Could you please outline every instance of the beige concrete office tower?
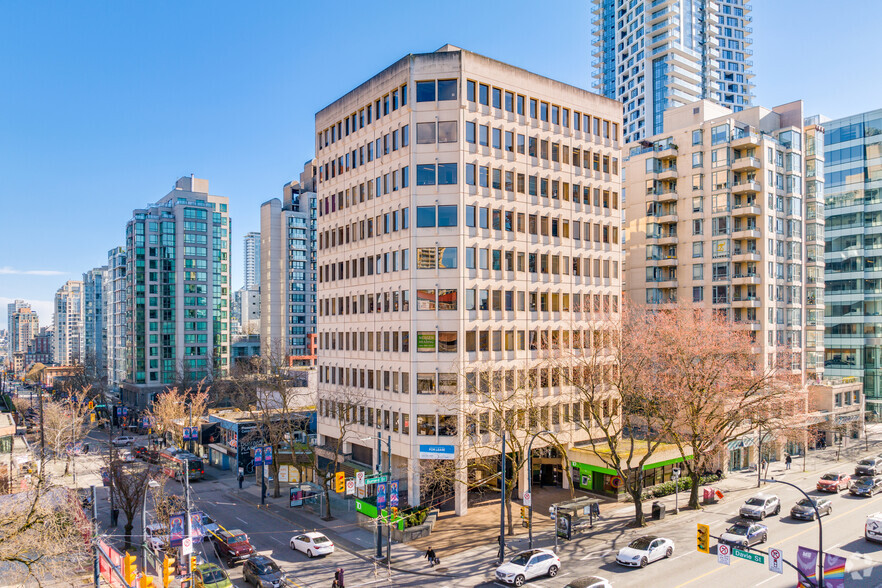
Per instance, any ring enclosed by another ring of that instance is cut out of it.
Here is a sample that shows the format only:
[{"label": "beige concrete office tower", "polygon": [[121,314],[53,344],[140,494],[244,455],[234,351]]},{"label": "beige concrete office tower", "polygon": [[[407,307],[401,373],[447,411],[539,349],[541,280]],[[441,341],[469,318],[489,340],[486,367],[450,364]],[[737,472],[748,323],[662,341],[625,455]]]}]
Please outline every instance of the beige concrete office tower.
[{"label": "beige concrete office tower", "polygon": [[228,198],[209,194],[209,181],[191,176],[178,179],[173,190],[156,203],[135,211],[126,228],[126,375],[121,394],[122,401],[130,407],[142,409],[150,406],[156,394],[169,385],[195,386],[200,380],[224,375],[228,372],[230,357],[229,219]]},{"label": "beige concrete office tower", "polygon": [[65,283],[56,293],[54,303],[53,351],[53,361],[56,365],[63,366],[82,364],[84,358],[81,355],[82,344],[81,342],[84,335],[83,312],[84,297],[83,282],[78,280],[72,280]]},{"label": "beige concrete office tower", "polygon": [[14,303],[10,303],[10,309],[15,305],[15,310],[10,313],[8,319],[8,329],[7,333],[8,341],[9,358],[11,362],[15,354],[20,353],[27,353],[29,345],[33,339],[39,332],[39,319],[37,313],[31,309],[30,305],[17,299]]},{"label": "beige concrete office tower", "polygon": [[[453,459],[460,473],[472,465],[473,445],[466,445],[465,411],[478,373],[508,387],[538,375],[535,393],[544,406],[542,420],[570,444],[588,438],[557,410],[568,393],[555,372],[533,372],[547,342],[564,347],[580,338],[579,330],[602,329],[620,309],[619,141],[622,114],[620,103],[449,45],[433,53],[408,55],[316,114],[319,224],[319,443],[331,443],[342,434],[336,415],[345,410],[349,421],[343,449],[351,460],[369,467],[378,462],[372,438],[391,436],[392,474],[407,489],[409,504],[421,503],[420,469],[439,457]],[[468,509],[465,484],[453,484],[457,514]],[[496,448],[498,439],[482,426],[475,431]],[[559,474],[568,466],[559,459],[545,463]],[[483,422],[486,414],[469,414],[469,422]]]},{"label": "beige concrete office tower", "polygon": [[656,305],[689,302],[723,312],[754,335],[766,361],[770,366],[777,348],[793,351],[793,370],[804,370],[806,260],[804,238],[806,231],[803,165],[803,116],[801,100],[773,108],[753,107],[737,113],[706,100],[666,111],[664,125],[667,132],[630,146],[625,175],[626,223],[626,293],[635,303]]},{"label": "beige concrete office tower", "polygon": [[283,200],[275,198],[261,205],[260,260],[260,334],[262,354],[267,358],[293,366],[315,367],[316,358],[316,223],[317,215],[315,186],[316,166],[315,160],[309,160],[305,165],[299,181],[291,181],[283,187]]}]

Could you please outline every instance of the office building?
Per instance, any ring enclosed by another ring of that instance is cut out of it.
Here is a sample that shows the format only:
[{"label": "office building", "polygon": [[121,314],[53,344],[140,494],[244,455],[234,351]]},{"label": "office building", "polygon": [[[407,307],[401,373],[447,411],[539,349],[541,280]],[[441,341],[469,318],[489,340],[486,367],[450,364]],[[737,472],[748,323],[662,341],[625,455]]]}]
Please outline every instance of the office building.
[{"label": "office building", "polygon": [[[432,53],[408,55],[327,106],[316,114],[318,233],[319,446],[340,436],[337,414],[344,409],[350,422],[343,450],[356,462],[369,466],[378,462],[371,436],[391,436],[391,478],[400,480],[412,505],[422,501],[421,471],[434,451],[450,456],[461,473],[476,464],[474,438],[466,434],[466,422],[483,422],[489,414],[472,405],[464,416],[450,400],[474,391],[475,381],[493,381],[529,393],[517,383],[536,377],[529,394],[542,404],[542,422],[568,444],[586,442],[591,419],[580,428],[581,415],[558,412],[573,392],[556,371],[535,367],[551,348],[566,348],[610,327],[620,309],[620,103],[449,45]],[[467,490],[460,478],[450,482],[457,514],[467,511]],[[542,464],[557,477],[569,465],[556,455]],[[526,475],[521,475],[519,492],[526,487]]]},{"label": "office building", "polygon": [[104,284],[108,270],[107,265],[90,270],[83,274],[83,336],[81,340],[81,355],[87,376],[92,380],[105,381],[107,369],[106,362],[106,331],[104,293]]},{"label": "office building", "polygon": [[108,261],[104,284],[104,320],[106,332],[105,340],[106,346],[106,376],[107,384],[110,388],[117,389],[125,378],[126,370],[126,251],[124,247],[118,246],[108,251]]},{"label": "office building", "polygon": [[124,404],[140,409],[148,407],[158,392],[171,385],[195,386],[199,381],[228,373],[230,350],[229,231],[228,198],[209,194],[209,181],[191,176],[178,179],[171,192],[156,203],[135,211],[126,228],[126,375],[121,395]]},{"label": "office building", "polygon": [[299,181],[292,181],[284,186],[282,200],[275,198],[261,205],[261,235],[260,334],[263,355],[291,366],[315,366],[316,358],[316,226],[315,160],[310,160],[305,165]]},{"label": "office building", "polygon": [[261,276],[260,259],[260,232],[248,232],[244,238],[244,269],[245,287],[247,288],[259,285]]},{"label": "office building", "polygon": [[[801,101],[772,108],[754,107],[736,113],[707,99],[665,112],[665,133],[631,145],[625,173],[626,223],[626,293],[634,303],[656,305],[691,303],[728,315],[736,324],[751,331],[768,365],[773,365],[777,349],[792,352],[792,369],[819,381],[824,367],[818,360],[823,351],[823,342],[818,335],[822,318],[818,301],[820,275],[816,256],[809,265],[805,249],[823,243],[822,194],[806,195],[804,160],[817,165],[817,150],[807,159],[805,136],[816,141],[816,128],[804,133]],[[808,266],[815,269],[810,282]]]},{"label": "office building", "polygon": [[626,144],[671,130],[663,127],[664,111],[702,99],[709,99],[737,111],[750,106],[752,99],[751,23],[750,0],[593,0],[594,86],[601,94],[624,103],[623,136]]},{"label": "office building", "polygon": [[882,234],[876,230],[882,222],[882,139],[882,108],[872,111],[821,123],[825,130],[825,163],[824,176],[826,228],[826,308],[825,357],[826,373],[833,378],[855,378],[862,381],[867,411],[878,415],[882,410],[882,320],[882,258],[875,253],[882,250]]},{"label": "office building", "polygon": [[83,361],[83,345],[82,340],[84,332],[83,317],[83,307],[84,301],[83,282],[79,280],[69,280],[56,293],[54,301],[54,320],[52,350],[54,363],[59,366],[81,365]]},{"label": "office building", "polygon": [[244,287],[238,290],[234,293],[232,305],[232,320],[234,333],[237,335],[242,334],[255,334],[259,333],[260,314],[260,288],[258,284],[250,287]]}]

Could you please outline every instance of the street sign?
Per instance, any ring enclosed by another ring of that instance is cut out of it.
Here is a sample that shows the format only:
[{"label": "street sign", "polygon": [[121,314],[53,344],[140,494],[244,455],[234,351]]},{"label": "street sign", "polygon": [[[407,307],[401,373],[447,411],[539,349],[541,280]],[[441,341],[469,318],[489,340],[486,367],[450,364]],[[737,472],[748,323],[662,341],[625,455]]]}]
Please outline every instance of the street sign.
[{"label": "street sign", "polygon": [[524,492],[523,497],[523,505],[526,506],[530,507],[531,505],[531,493],[529,492]]},{"label": "street sign", "polygon": [[730,565],[730,553],[731,549],[728,545],[724,544],[718,544],[718,549],[717,553],[718,563],[726,565]]},{"label": "street sign", "polygon": [[346,482],[346,490],[345,494],[350,495],[354,494],[355,490],[355,481],[352,479],[347,479]]},{"label": "street sign", "polygon": [[384,483],[388,481],[388,476],[384,474],[382,475],[375,475],[365,478],[365,484],[373,484]]},{"label": "street sign", "polygon": [[193,551],[192,539],[189,537],[185,537],[182,541],[182,555],[190,555]]},{"label": "street sign", "polygon": [[355,481],[356,488],[363,488],[365,485],[365,473],[363,472],[356,472]]},{"label": "street sign", "polygon": [[737,548],[733,548],[732,553],[735,557],[748,560],[757,563],[761,563],[761,564],[765,562],[765,556],[757,553],[746,551],[741,550]]},{"label": "street sign", "polygon": [[389,501],[390,507],[398,507],[399,502],[399,498],[398,491],[399,482],[397,480],[389,482]]},{"label": "street sign", "polygon": [[775,548],[770,548],[768,552],[769,556],[769,570],[782,575],[784,571],[783,558],[783,553],[781,549]]}]

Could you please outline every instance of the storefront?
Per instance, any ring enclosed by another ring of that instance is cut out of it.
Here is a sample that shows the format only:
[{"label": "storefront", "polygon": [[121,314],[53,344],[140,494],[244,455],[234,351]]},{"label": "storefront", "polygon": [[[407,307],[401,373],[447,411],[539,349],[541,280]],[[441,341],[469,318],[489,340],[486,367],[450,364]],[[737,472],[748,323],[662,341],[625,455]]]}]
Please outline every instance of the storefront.
[{"label": "storefront", "polygon": [[[599,446],[596,451],[591,449],[577,448],[569,450],[568,454],[575,488],[612,497],[617,497],[624,492],[624,482],[614,469],[609,467],[602,457],[606,452]],[[671,480],[673,469],[684,461],[677,447],[669,444],[661,444],[642,467],[643,485],[647,488]],[[641,456],[636,451],[632,461],[640,462]],[[636,475],[638,470],[632,469],[628,475]]]}]

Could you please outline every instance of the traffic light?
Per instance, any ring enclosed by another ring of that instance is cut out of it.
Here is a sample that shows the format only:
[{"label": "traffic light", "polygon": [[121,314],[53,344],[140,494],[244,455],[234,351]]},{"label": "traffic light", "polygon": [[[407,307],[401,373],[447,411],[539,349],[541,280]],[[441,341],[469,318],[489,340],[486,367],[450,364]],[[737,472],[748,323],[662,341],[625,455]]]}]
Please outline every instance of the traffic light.
[{"label": "traffic light", "polygon": [[345,472],[337,472],[335,475],[335,486],[336,492],[341,494],[345,492]]},{"label": "traffic light", "polygon": [[188,572],[192,574],[197,564],[197,558],[195,555],[191,555],[189,559],[190,566]]},{"label": "traffic light", "polygon": [[528,511],[526,506],[521,506],[520,509],[520,518],[526,520],[528,517]]},{"label": "traffic light", "polygon": [[154,582],[152,577],[145,573],[141,575],[139,583],[139,588],[154,588]]},{"label": "traffic light", "polygon": [[162,569],[162,580],[164,588],[168,588],[174,575],[175,559],[166,555],[163,560]]},{"label": "traffic light", "polygon": [[703,553],[709,553],[710,547],[710,542],[709,525],[697,524],[697,550]]},{"label": "traffic light", "polygon": [[135,586],[137,573],[136,560],[135,556],[127,553],[123,559],[123,578],[127,585],[131,586]]}]

